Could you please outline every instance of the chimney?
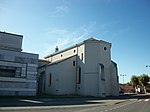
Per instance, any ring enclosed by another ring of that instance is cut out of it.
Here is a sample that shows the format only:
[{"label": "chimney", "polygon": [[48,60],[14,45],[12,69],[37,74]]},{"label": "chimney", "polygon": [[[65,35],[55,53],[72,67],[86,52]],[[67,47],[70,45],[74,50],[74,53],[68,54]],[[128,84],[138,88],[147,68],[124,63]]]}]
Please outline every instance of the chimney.
[{"label": "chimney", "polygon": [[55,51],[56,52],[60,51],[59,50],[58,46],[56,46]]}]

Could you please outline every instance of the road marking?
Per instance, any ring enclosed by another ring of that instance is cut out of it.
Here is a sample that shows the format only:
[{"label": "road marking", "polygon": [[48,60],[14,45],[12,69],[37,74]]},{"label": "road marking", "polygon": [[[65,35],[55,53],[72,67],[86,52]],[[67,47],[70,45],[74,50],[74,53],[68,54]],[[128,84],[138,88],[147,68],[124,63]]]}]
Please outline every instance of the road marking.
[{"label": "road marking", "polygon": [[40,101],[29,100],[20,100],[20,101],[33,103],[44,103]]},{"label": "road marking", "polygon": [[99,112],[105,112],[115,110],[120,108],[134,103],[138,101],[134,101],[126,104],[123,104],[119,106],[117,106],[108,110],[103,110]]},{"label": "road marking", "polygon": [[116,107],[115,107],[112,109],[116,109]]},{"label": "road marking", "polygon": [[146,102],[150,100],[148,99],[145,100]]},{"label": "road marking", "polygon": [[[138,101],[134,101],[126,104],[123,104],[119,106],[116,106],[116,107],[104,110],[99,111],[101,112],[106,112],[114,110],[125,106],[131,104],[135,102],[136,102]],[[97,109],[100,107],[93,107],[95,108],[90,108],[76,111],[74,112],[84,112]]]},{"label": "road marking", "polygon": [[120,108],[120,106],[115,107],[118,108]]},{"label": "road marking", "polygon": [[120,108],[124,106],[122,105],[119,106]]},{"label": "road marking", "polygon": [[[139,112],[144,112],[145,109],[148,104],[149,103],[144,103],[140,109]],[[146,102],[150,100],[148,99],[143,100],[146,101]]]},{"label": "road marking", "polygon": [[94,107],[94,108],[85,109],[77,111],[74,112],[80,112],[89,111],[95,109],[99,108],[98,107]]}]

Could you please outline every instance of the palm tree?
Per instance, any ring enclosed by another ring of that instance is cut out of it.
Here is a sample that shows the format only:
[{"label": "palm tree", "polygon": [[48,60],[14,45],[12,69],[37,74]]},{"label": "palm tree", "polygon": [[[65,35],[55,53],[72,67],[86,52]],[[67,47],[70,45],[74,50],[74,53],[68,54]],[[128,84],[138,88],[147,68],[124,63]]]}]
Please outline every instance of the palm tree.
[{"label": "palm tree", "polygon": [[136,89],[137,91],[137,87],[139,84],[139,79],[138,81],[139,77],[135,75],[132,75],[131,80],[131,82],[130,82],[134,88],[136,93],[137,92]]},{"label": "palm tree", "polygon": [[148,93],[146,91],[146,85],[148,84],[149,80],[149,76],[145,74],[141,75],[139,78],[139,82],[144,88],[144,93]]}]

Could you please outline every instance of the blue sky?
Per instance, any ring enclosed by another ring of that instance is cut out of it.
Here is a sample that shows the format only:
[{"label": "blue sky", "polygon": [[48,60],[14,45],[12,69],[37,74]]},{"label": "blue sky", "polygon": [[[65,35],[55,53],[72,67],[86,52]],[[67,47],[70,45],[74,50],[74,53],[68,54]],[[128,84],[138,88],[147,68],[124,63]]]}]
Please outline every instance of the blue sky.
[{"label": "blue sky", "polygon": [[[119,74],[126,74],[125,82],[129,82],[131,75],[139,75],[145,73],[150,75],[150,68],[145,67],[147,64],[150,65],[150,0],[0,0],[0,31],[4,31],[12,33],[20,34],[24,36],[23,45],[23,52],[29,52],[38,53],[41,58],[49,54],[54,52],[55,46],[59,46],[59,49],[63,49],[67,47],[75,44],[91,37],[104,40],[112,43],[112,48],[111,50],[112,54],[112,58],[118,65],[118,70]],[[122,84],[122,77],[120,77],[120,81]]]}]

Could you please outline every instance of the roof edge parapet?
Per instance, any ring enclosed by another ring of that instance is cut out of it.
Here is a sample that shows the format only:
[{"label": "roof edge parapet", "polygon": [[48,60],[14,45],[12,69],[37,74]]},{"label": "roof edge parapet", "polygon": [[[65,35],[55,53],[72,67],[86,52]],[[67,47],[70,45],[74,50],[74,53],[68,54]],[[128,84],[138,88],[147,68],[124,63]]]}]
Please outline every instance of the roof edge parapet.
[{"label": "roof edge parapet", "polygon": [[5,32],[0,31],[0,33],[11,35],[23,37],[23,35],[13,33],[9,33],[4,31]]},{"label": "roof edge parapet", "polygon": [[111,43],[101,40],[99,40],[93,37],[92,37],[88,39],[83,41],[84,42],[81,42],[72,46],[60,51],[56,52],[44,57],[45,58],[47,58],[55,55],[63,52],[68,50],[79,46],[85,43],[96,42],[102,42],[110,45],[111,47]]}]

